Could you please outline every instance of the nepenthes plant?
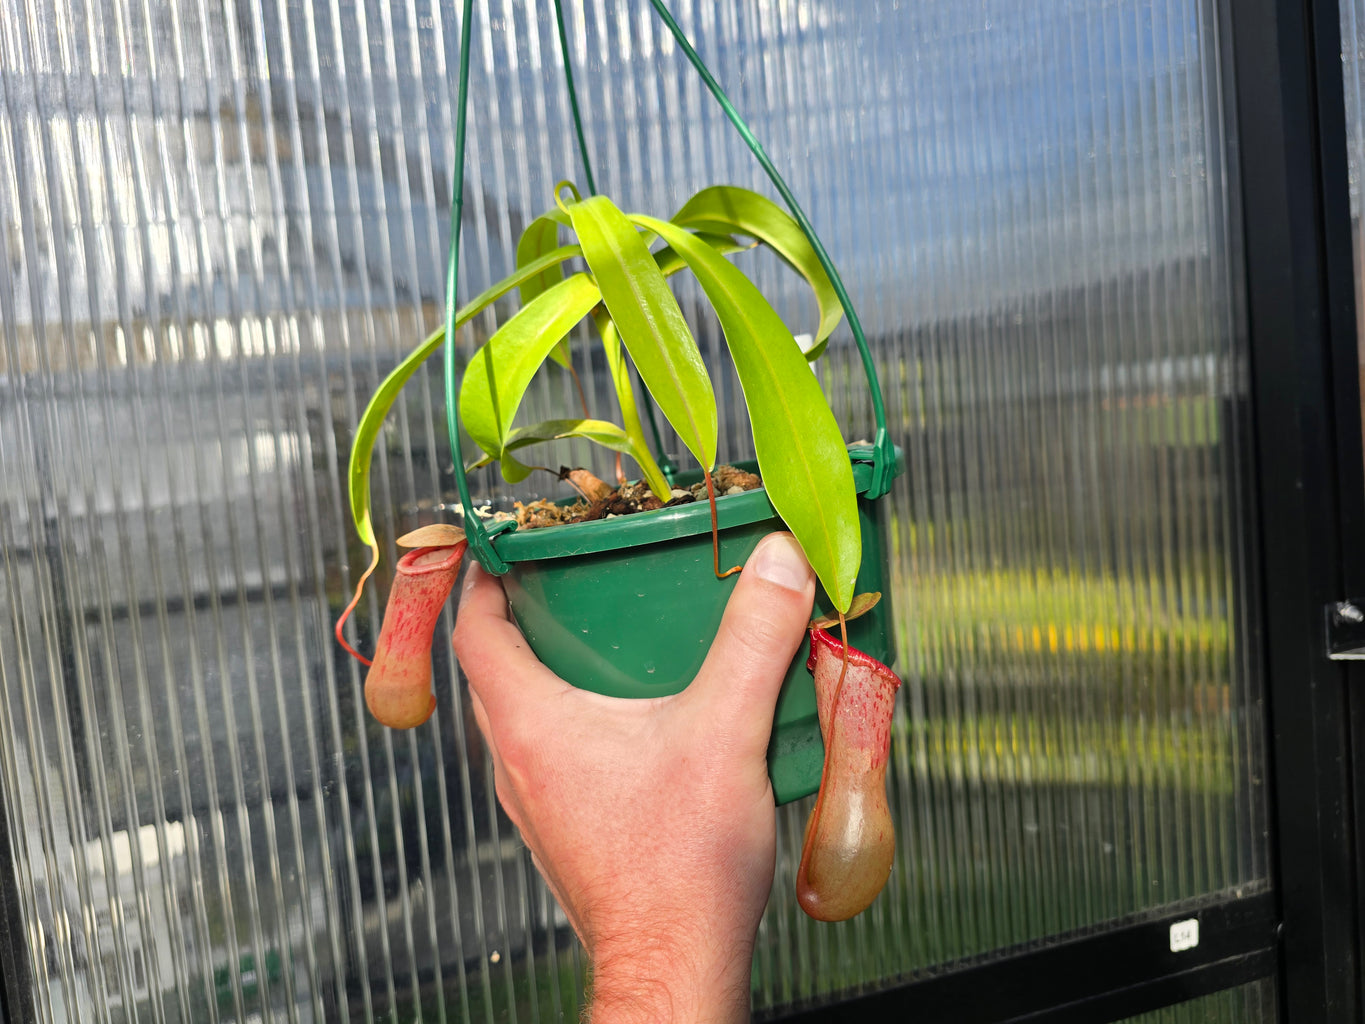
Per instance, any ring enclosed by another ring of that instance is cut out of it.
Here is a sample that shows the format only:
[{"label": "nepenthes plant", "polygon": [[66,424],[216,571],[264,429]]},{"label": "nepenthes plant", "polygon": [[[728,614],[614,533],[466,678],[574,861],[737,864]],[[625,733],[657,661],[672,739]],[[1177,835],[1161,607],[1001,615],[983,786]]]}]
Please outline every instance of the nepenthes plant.
[{"label": "nepenthes plant", "polygon": [[[446,323],[384,378],[357,426],[348,475],[352,518],[372,557],[335,629],[338,642],[363,661],[344,637],[344,625],[381,556],[369,509],[371,455],[383,421],[404,385],[428,356],[444,346],[447,417],[464,528],[434,523],[399,541],[416,549],[401,560],[365,689],[367,705],[378,720],[399,728],[421,724],[432,714],[429,639],[466,547],[487,571],[502,576],[513,614],[540,660],[568,681],[616,697],[675,693],[691,681],[713,637],[738,565],[721,567],[752,549],[764,534],[785,524],[801,546],[818,577],[816,604],[826,616],[812,624],[810,645],[820,704],[803,656],[794,661],[779,697],[768,763],[778,803],[821,790],[807,828],[800,901],[811,915],[831,921],[860,912],[886,882],[892,838],[885,800],[847,799],[854,790],[868,798],[882,776],[849,774],[872,743],[885,765],[893,698],[871,699],[881,676],[849,642],[850,618],[872,607],[853,627],[885,658],[892,656],[886,607],[855,585],[885,578],[877,504],[902,466],[889,437],[879,384],[866,339],[837,272],[791,192],[660,0],[650,2],[762,164],[791,212],[753,191],[724,185],[701,190],[667,219],[628,212],[595,190],[579,125],[589,196],[565,181],[555,189],[554,206],[528,224],[517,246],[515,271],[458,310],[455,301],[464,175],[454,176]],[[515,484],[539,468],[530,448],[571,438],[587,439],[616,453],[618,479],[631,459],[658,510],[579,525],[520,530],[513,518],[485,524],[469,493],[468,471],[496,463],[504,479]],[[746,404],[762,489],[718,499],[714,482],[720,431],[712,377],[668,281],[683,270],[694,278],[720,325]],[[874,442],[847,446],[811,365],[845,315],[867,374],[878,429]],[[730,257],[755,245],[769,248],[804,278],[815,295],[818,319],[805,350],[767,300]],[[641,420],[657,407],[698,466],[707,502],[675,509],[677,474],[650,449]],[[519,424],[518,415],[531,380],[555,364],[574,376],[580,406],[553,419]],[[615,402],[607,416],[592,409],[574,371],[570,337],[585,321],[602,353]],[[463,362],[456,357],[457,330],[476,314],[515,290],[521,307]],[[463,167],[469,43],[465,0],[454,162]],[[829,660],[824,624],[839,628],[836,661]],[[845,697],[861,716],[846,726]],[[465,439],[481,453],[465,463]],[[578,118],[566,50],[565,74]]]},{"label": "nepenthes plant", "polygon": [[[462,426],[483,454],[468,469],[496,462],[508,483],[522,482],[533,470],[518,457],[531,445],[578,437],[632,457],[651,490],[666,503],[673,487],[649,449],[631,366],[709,481],[716,462],[718,438],[716,403],[708,369],[666,279],[684,269],[692,270],[719,318],[748,406],[758,467],[773,505],[793,532],[837,608],[848,611],[861,556],[853,478],[843,437],[808,361],[819,357],[842,314],[834,289],[797,223],[767,197],[733,186],[715,186],[697,193],[667,222],[643,215],[626,216],[606,195],[583,199],[570,183],[560,185],[556,206],[527,226],[517,247],[517,269],[458,311],[457,328],[515,289],[523,305],[469,359],[458,397]],[[585,319],[593,325],[604,353],[618,405],[620,423],[592,417],[584,399],[580,415],[514,426],[516,415],[533,377],[549,361],[571,371],[570,334]],[[435,332],[382,381],[359,421],[347,473],[351,508],[359,537],[370,547],[371,561],[360,586],[378,564],[379,551],[370,516],[370,463],[376,438],[403,386],[444,341],[445,329]],[[769,247],[807,280],[817,300],[820,321],[805,352],[756,286],[725,256],[759,244]],[[586,269],[566,274],[565,264],[578,258]],[[577,241],[560,245],[560,232],[573,231]],[[340,627],[336,637],[349,650]]]},{"label": "nepenthes plant", "polygon": [[[734,186],[714,186],[696,194],[668,219],[624,212],[607,196],[584,197],[567,182],[557,188],[555,206],[530,224],[519,241],[516,270],[459,311],[458,324],[516,289],[522,305],[469,357],[457,400],[462,428],[481,452],[465,469],[496,464],[507,482],[519,483],[540,467],[526,457],[532,447],[570,438],[585,438],[631,460],[662,506],[674,502],[674,481],[651,452],[639,408],[651,399],[699,466],[707,490],[713,575],[720,580],[739,569],[721,567],[716,491],[712,483],[720,434],[712,378],[667,279],[685,270],[693,275],[719,321],[748,410],[758,471],[770,503],[807,555],[842,631],[858,597],[859,612],[875,602],[854,592],[863,556],[858,502],[849,450],[809,361],[819,357],[841,317],[841,309],[818,259],[795,220],[764,196]],[[401,559],[366,686],[367,705],[379,721],[400,728],[421,724],[431,712],[429,648],[432,628],[454,580],[465,540],[451,526],[429,528],[406,541],[417,548]],[[519,425],[518,414],[533,377],[554,365],[571,372],[570,337],[586,321],[604,355],[615,400],[614,417],[593,416],[580,386],[581,415]],[[361,585],[378,563],[379,549],[369,512],[369,467],[379,428],[405,382],[442,341],[439,334],[430,338],[383,381],[361,419],[351,454],[349,484],[356,529],[373,553]],[[819,319],[805,352],[770,303],[729,257],[758,244],[770,248],[805,278],[815,296]],[[839,676],[863,655],[849,647],[844,633]],[[820,715],[827,748],[834,749],[832,724]],[[819,809],[811,821],[836,814]],[[636,393],[637,376],[650,398]],[[336,637],[345,644],[342,615]]]}]

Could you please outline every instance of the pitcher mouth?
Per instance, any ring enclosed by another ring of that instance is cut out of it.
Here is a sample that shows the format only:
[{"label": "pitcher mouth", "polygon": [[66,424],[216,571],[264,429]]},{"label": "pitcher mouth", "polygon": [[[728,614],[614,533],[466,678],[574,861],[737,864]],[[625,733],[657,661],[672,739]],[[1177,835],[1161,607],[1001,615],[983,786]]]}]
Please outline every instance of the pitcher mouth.
[{"label": "pitcher mouth", "polygon": [[[689,504],[588,522],[508,531],[490,539],[499,554],[508,563],[586,555],[696,536],[710,531],[710,513],[708,502],[698,501]],[[760,488],[717,498],[717,524],[720,531],[779,518],[764,489]],[[871,484],[872,466],[851,455],[855,487],[859,495],[865,494]],[[700,472],[679,474],[677,481],[681,487],[701,479]],[[738,467],[755,471],[754,462],[737,462]]]},{"label": "pitcher mouth", "polygon": [[[444,571],[458,567],[466,546],[465,542],[461,542],[448,548],[436,547],[425,547],[411,550],[400,558],[397,567],[397,572],[410,576],[415,576]],[[447,549],[447,554],[444,558],[434,561],[423,560],[431,553]]]},{"label": "pitcher mouth", "polygon": [[[814,671],[818,651],[822,649],[842,657],[844,648],[840,639],[828,630],[817,627],[809,629],[811,650],[806,664],[807,670]],[[849,665],[858,665],[889,676],[896,676],[891,668],[864,652],[850,645],[848,649]]]}]

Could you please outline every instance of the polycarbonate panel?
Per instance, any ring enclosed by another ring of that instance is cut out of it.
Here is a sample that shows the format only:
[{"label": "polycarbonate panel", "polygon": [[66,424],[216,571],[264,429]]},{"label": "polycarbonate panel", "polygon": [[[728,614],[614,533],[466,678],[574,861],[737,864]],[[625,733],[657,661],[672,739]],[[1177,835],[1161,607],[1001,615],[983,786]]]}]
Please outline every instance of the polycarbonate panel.
[{"label": "polycarbonate panel", "polygon": [[[331,641],[330,626],[366,559],[345,515],[344,466],[359,407],[385,372],[441,319],[458,15],[451,1],[0,0],[0,692],[0,770],[40,1020],[576,1020],[584,957],[493,797],[491,773],[444,639],[436,643],[437,716],[411,734],[382,730],[362,711],[361,672]],[[1266,887],[1259,687],[1250,669],[1256,593],[1247,559],[1243,352],[1234,211],[1213,0],[1006,0],[904,3],[682,0],[672,5],[809,209],[862,311],[908,468],[888,500],[900,672],[890,788],[901,844],[887,892],[862,918],[834,927],[805,920],[792,894],[807,801],[780,811],[778,875],[757,950],[754,1006],[765,1012],[1182,904]],[[565,4],[598,184],[630,207],[668,213],[695,189],[718,180],[766,189],[760,173],[641,3]],[[462,296],[508,270],[517,236],[565,176],[580,179],[548,2],[476,3]],[[374,490],[377,529],[392,565],[392,539],[454,496],[437,367],[415,378],[381,439]],[[866,390],[842,328],[819,371],[851,439],[873,431]],[[777,261],[741,257],[799,331],[815,309]],[[727,454],[747,455],[740,391],[727,376],[718,391]],[[553,366],[529,396],[528,414],[573,394]],[[577,362],[592,401],[607,408],[608,384],[581,348]],[[726,369],[719,332],[703,320],[698,337],[713,366]],[[380,608],[373,593],[356,615],[362,645],[371,643]],[[481,497],[525,497],[483,474]],[[560,461],[608,463],[571,445]]]}]

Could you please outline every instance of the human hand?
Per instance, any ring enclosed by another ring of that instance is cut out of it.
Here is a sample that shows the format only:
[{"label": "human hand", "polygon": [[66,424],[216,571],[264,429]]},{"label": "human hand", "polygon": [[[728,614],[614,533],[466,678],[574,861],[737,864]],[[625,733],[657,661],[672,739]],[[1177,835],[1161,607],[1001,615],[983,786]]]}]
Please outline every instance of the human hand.
[{"label": "human hand", "polygon": [[538,662],[512,618],[499,582],[471,564],[453,640],[469,684],[473,711],[491,752],[498,796],[587,951],[592,965],[592,1021],[746,1021],[755,933],[773,881],[776,815],[765,758],[778,691],[809,620],[815,585],[811,568],[790,534],[774,534],[759,543],[740,576],[707,659],[691,686],[674,696],[635,700],[611,698],[573,687]]}]

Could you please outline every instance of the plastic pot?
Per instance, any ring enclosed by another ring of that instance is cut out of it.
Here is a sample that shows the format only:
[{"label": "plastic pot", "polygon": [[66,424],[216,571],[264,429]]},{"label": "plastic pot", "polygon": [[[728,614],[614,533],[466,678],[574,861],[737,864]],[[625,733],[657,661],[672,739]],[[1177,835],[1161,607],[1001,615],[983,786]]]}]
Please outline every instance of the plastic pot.
[{"label": "plastic pot", "polygon": [[[572,684],[609,696],[632,698],[660,696],[679,692],[696,676],[711,645],[737,576],[718,581],[714,575],[708,502],[698,501],[681,507],[571,525],[507,533],[494,538],[498,554],[509,566],[502,579],[516,620],[541,661]],[[823,754],[812,678],[807,668],[808,638],[792,663],[778,701],[768,767],[779,804],[813,793],[819,786]],[[872,611],[849,624],[849,643],[890,666],[894,659],[881,501],[865,499],[872,473],[870,449],[850,451],[859,501],[863,558],[857,590],[882,592],[884,598]],[[784,528],[762,489],[719,498],[717,504],[722,565],[742,564],[764,535]],[[817,588],[816,615],[832,610],[822,588]],[[896,472],[904,467],[898,450]],[[692,482],[682,474],[679,485]]]}]

